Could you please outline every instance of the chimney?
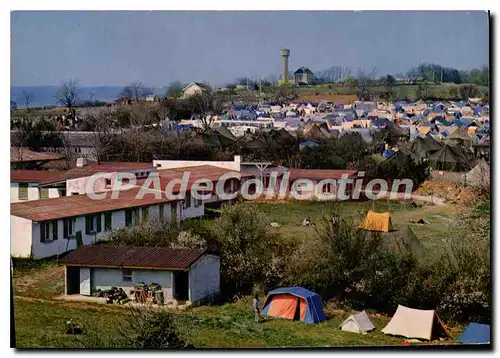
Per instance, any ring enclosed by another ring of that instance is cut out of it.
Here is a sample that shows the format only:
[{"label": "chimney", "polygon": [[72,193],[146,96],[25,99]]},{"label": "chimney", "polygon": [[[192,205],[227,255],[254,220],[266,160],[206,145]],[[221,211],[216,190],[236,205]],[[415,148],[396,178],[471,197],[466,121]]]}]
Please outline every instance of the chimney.
[{"label": "chimney", "polygon": [[88,163],[86,158],[77,158],[76,165],[77,168],[81,168],[87,166]]}]

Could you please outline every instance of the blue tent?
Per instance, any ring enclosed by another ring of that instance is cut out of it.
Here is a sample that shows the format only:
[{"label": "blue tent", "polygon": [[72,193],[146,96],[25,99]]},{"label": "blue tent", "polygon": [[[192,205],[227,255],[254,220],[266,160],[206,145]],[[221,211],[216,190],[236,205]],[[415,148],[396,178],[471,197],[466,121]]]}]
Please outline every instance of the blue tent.
[{"label": "blue tent", "polygon": [[265,303],[262,310],[263,315],[290,319],[295,320],[300,320],[306,323],[310,323],[315,324],[320,322],[326,320],[323,310],[323,306],[319,295],[302,287],[295,286],[297,287],[286,287],[278,288],[269,292]]},{"label": "blue tent", "polygon": [[466,328],[462,334],[458,337],[458,341],[464,344],[490,344],[490,325],[475,323],[470,323]]}]

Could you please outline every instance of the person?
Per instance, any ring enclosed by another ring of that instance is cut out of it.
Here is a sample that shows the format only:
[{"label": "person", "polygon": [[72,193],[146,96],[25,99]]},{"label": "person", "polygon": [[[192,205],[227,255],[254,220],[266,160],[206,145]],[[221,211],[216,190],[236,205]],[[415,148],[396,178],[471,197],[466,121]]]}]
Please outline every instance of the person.
[{"label": "person", "polygon": [[310,222],[309,218],[305,218],[303,221],[302,226],[310,226]]},{"label": "person", "polygon": [[259,303],[258,294],[255,294],[253,301],[253,306],[255,314],[255,322],[258,323],[259,323],[260,316],[260,312]]}]

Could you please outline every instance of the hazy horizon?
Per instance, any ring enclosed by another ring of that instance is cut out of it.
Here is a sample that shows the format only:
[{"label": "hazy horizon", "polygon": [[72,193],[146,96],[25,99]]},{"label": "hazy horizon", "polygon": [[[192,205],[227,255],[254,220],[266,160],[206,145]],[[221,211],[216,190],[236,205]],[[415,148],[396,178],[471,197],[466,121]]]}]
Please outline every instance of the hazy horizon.
[{"label": "hazy horizon", "polygon": [[425,62],[465,70],[489,65],[489,34],[488,13],[483,11],[371,11],[361,12],[339,11],[150,11],[16,11],[11,13],[11,86],[57,86],[64,79],[76,79],[85,87],[119,87],[138,80],[151,87],[163,87],[174,81],[188,82],[197,81],[220,85],[231,82],[238,77],[279,75],[281,67],[280,47],[290,48],[290,71],[305,65],[315,72],[325,70],[335,65],[342,66],[360,67],[369,72],[376,67],[378,76],[389,74],[405,73],[412,67]]}]

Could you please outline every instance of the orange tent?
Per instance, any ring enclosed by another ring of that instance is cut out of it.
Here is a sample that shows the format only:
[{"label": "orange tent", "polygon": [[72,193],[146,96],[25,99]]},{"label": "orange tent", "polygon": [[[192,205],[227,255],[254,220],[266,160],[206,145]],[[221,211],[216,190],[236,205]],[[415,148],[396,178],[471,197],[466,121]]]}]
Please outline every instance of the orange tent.
[{"label": "orange tent", "polygon": [[388,232],[393,230],[392,224],[391,217],[389,212],[383,213],[377,213],[369,210],[366,217],[358,228],[370,231]]}]

